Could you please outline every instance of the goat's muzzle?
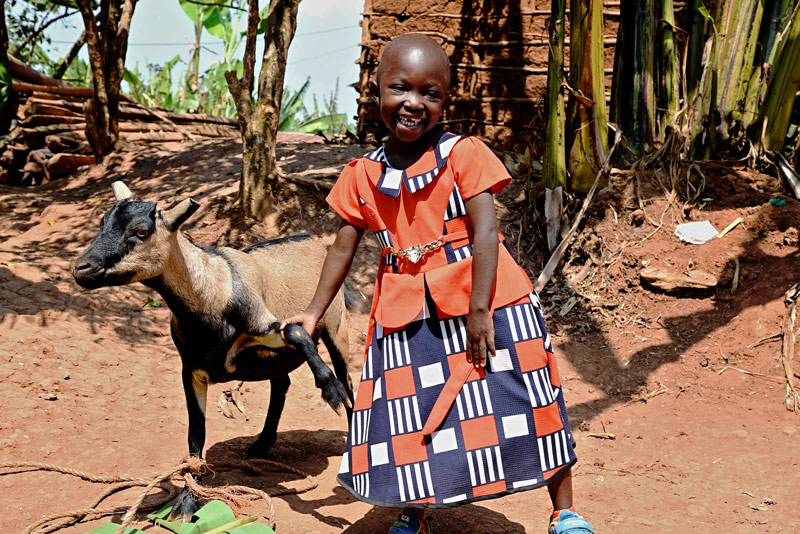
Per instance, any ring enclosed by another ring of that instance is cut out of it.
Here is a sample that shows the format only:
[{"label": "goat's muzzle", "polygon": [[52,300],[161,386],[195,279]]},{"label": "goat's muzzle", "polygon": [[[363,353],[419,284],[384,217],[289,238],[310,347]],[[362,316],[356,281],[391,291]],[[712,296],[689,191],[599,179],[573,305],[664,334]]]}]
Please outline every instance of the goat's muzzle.
[{"label": "goat's muzzle", "polygon": [[89,289],[93,289],[104,286],[103,277],[105,269],[101,266],[80,257],[75,262],[72,273],[75,280],[80,286]]}]

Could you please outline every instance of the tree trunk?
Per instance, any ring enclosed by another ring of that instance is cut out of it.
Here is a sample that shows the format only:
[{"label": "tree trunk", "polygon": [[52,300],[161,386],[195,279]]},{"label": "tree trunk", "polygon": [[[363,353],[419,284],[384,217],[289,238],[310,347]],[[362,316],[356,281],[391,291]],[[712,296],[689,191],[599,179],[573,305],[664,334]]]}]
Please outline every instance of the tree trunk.
[{"label": "tree trunk", "polygon": [[[570,84],[573,90],[570,95],[567,113],[567,166],[570,177],[569,187],[572,192],[587,193],[591,187],[597,174],[605,160],[608,150],[603,57],[603,33],[602,0],[571,0],[570,17]],[[600,187],[607,185],[607,176],[603,176]]]},{"label": "tree trunk", "polygon": [[0,0],[0,135],[5,135],[9,130],[12,119],[16,113],[14,111],[16,100],[12,86],[12,78],[11,67],[8,55],[8,34],[5,19],[5,13],[4,8],[5,0]]},{"label": "tree trunk", "polygon": [[247,34],[242,79],[237,79],[235,71],[229,71],[224,74],[238,111],[243,141],[243,165],[239,193],[241,202],[246,214],[261,221],[270,213],[274,181],[278,173],[275,150],[288,49],[295,32],[299,0],[272,0],[269,7],[265,45],[258,85],[258,98],[253,108],[251,95],[254,81],[255,39],[259,21],[258,2],[252,0],[249,5]]},{"label": "tree trunk", "polygon": [[94,88],[93,97],[87,101],[84,107],[87,127],[86,131],[89,142],[95,155],[99,161],[114,149],[119,139],[118,113],[120,86],[124,73],[124,66],[131,20],[137,0],[125,0],[121,8],[115,0],[102,0],[100,4],[99,15],[95,17],[90,0],[76,0],[84,21],[86,38]]}]

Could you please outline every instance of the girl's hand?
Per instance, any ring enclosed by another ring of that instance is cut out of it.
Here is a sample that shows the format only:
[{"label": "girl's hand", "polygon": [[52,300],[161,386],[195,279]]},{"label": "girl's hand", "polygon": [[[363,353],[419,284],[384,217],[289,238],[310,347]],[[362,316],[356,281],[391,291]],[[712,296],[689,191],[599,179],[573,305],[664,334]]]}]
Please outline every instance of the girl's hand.
[{"label": "girl's hand", "polygon": [[315,315],[305,310],[281,321],[280,326],[281,332],[287,324],[299,324],[313,337],[319,318]]},{"label": "girl's hand", "polygon": [[491,311],[473,311],[468,314],[467,323],[467,346],[466,353],[467,361],[471,363],[476,367],[486,367],[487,352],[495,357],[494,331]]}]

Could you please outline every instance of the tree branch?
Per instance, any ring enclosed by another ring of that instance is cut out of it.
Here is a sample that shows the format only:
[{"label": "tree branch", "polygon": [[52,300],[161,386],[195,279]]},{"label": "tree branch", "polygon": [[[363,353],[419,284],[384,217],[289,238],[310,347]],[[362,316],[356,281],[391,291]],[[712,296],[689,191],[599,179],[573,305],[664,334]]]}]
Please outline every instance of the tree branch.
[{"label": "tree branch", "polygon": [[119,94],[119,87],[125,72],[125,61],[132,18],[137,0],[125,0],[124,6],[116,30],[116,36],[117,68],[114,72],[113,84],[116,88],[116,94]]},{"label": "tree branch", "polygon": [[103,56],[99,36],[98,22],[91,7],[89,0],[75,0],[78,6],[84,21],[86,41],[95,92],[97,94],[100,101],[106,100],[106,94],[105,81],[102,74],[103,68]]},{"label": "tree branch", "polygon": [[7,28],[5,20],[5,0],[0,0],[0,58],[4,61],[6,60],[6,56],[8,49],[8,35]]},{"label": "tree branch", "polygon": [[12,55],[16,55],[31,43],[51,25],[55,22],[62,19],[70,16],[78,12],[76,11],[71,11],[66,10],[64,13],[46,22],[39,28],[26,38],[24,42],[17,46],[15,50],[12,53]]},{"label": "tree branch", "polygon": [[259,6],[258,0],[250,0],[248,4],[248,21],[245,52],[243,58],[243,75],[242,80],[248,89],[248,94],[252,94],[254,81],[254,71],[256,43],[258,25],[260,21]]},{"label": "tree branch", "polygon": [[71,63],[77,56],[80,50],[86,42],[86,31],[84,30],[68,52],[60,62],[53,75],[53,79],[61,79]]},{"label": "tree branch", "polygon": [[227,71],[224,74],[230,92],[234,100],[242,133],[245,133],[247,122],[251,119],[252,111],[252,95],[254,83],[255,54],[257,31],[260,18],[257,0],[250,0],[248,4],[248,21],[245,52],[243,58],[243,70],[242,79],[238,78],[235,70]]}]

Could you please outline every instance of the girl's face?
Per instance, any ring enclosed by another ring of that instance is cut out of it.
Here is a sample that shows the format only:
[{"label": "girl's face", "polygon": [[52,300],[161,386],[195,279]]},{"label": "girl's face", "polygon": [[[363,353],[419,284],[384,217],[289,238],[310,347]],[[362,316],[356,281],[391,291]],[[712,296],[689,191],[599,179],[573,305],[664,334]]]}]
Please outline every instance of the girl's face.
[{"label": "girl's face", "polygon": [[443,72],[440,62],[428,60],[421,49],[412,47],[404,50],[400,50],[383,58],[384,65],[378,83],[373,85],[373,92],[380,109],[382,119],[389,129],[393,138],[401,142],[412,143],[418,140],[437,125],[448,93],[449,72]]}]

